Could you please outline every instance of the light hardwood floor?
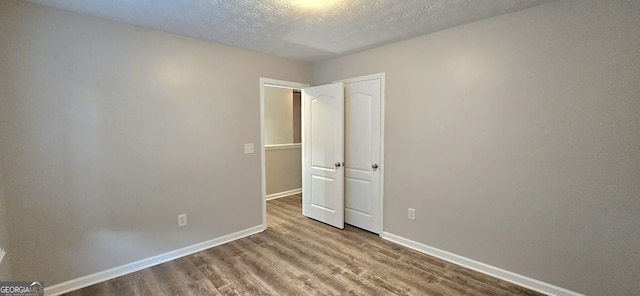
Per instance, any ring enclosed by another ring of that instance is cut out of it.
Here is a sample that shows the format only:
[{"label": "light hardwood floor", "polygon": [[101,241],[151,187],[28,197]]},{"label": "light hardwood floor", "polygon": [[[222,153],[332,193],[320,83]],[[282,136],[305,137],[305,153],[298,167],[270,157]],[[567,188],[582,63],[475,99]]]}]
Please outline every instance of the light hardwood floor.
[{"label": "light hardwood floor", "polygon": [[515,285],[438,259],[386,241],[371,233],[347,225],[343,231],[301,216],[301,195],[295,195],[267,202],[268,229],[260,233],[156,266],[72,292],[69,296],[92,295],[543,295]]}]

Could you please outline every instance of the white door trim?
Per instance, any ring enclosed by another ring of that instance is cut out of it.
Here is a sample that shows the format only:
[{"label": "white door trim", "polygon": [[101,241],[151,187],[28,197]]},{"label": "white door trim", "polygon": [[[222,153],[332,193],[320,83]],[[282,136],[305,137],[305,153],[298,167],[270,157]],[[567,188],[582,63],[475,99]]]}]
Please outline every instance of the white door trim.
[{"label": "white door trim", "polygon": [[385,125],[384,121],[385,115],[385,72],[375,74],[340,80],[334,81],[334,83],[339,82],[348,83],[352,83],[365,81],[369,80],[380,79],[381,85],[381,89],[380,108],[381,112],[380,125],[380,133],[381,131],[380,140],[380,194],[379,205],[380,209],[379,218],[380,228],[379,237],[384,233],[383,223],[384,201],[384,175],[385,170],[384,155],[384,135]]},{"label": "white door trim", "polygon": [[264,114],[264,87],[267,86],[294,89],[302,89],[310,86],[309,84],[266,78],[259,78],[260,98],[260,143],[261,175],[261,183],[262,213],[262,228],[264,231],[267,227],[266,200],[266,178],[265,157]]}]

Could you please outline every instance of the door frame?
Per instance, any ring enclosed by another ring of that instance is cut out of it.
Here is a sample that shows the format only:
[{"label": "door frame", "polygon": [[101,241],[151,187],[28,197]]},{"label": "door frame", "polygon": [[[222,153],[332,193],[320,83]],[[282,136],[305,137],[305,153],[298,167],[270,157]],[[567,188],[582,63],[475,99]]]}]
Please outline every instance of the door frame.
[{"label": "door frame", "polygon": [[292,89],[302,89],[310,86],[309,84],[273,79],[260,77],[259,81],[260,95],[260,147],[261,169],[261,186],[262,208],[262,230],[267,230],[266,197],[266,187],[265,146],[265,137],[264,114],[265,101],[264,94],[264,87],[276,87]]},{"label": "door frame", "polygon": [[384,153],[385,117],[385,72],[375,74],[356,77],[333,81],[334,83],[341,82],[345,84],[377,79],[380,79],[381,84],[380,111],[380,165],[380,182],[379,187],[380,192],[379,201],[379,228],[380,230],[378,235],[381,237],[384,232],[383,226],[384,198],[384,176],[385,174]]}]

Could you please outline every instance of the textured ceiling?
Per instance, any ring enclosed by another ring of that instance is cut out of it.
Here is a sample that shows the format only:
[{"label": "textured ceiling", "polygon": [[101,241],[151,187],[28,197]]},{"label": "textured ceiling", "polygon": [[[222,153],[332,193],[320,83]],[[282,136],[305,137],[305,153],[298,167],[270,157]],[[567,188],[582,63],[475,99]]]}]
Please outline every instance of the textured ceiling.
[{"label": "textured ceiling", "polygon": [[25,0],[34,3],[149,28],[284,57],[314,62],[410,38],[545,3],[552,0],[330,0],[327,8],[313,9],[300,3],[315,2],[319,0]]}]

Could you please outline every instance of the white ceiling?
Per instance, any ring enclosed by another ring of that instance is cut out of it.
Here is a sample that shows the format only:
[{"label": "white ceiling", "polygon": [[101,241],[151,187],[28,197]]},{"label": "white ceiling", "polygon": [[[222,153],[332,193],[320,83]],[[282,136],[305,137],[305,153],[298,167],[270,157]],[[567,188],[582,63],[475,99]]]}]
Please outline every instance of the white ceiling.
[{"label": "white ceiling", "polygon": [[314,62],[430,33],[452,27],[542,4],[553,0],[333,0],[330,7],[315,11],[297,4],[306,0],[24,0],[30,2],[139,26],[192,37],[204,40],[289,58]]}]

